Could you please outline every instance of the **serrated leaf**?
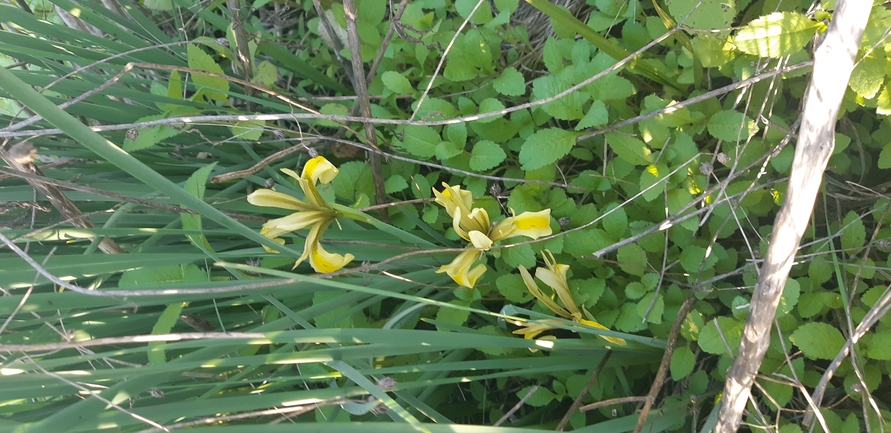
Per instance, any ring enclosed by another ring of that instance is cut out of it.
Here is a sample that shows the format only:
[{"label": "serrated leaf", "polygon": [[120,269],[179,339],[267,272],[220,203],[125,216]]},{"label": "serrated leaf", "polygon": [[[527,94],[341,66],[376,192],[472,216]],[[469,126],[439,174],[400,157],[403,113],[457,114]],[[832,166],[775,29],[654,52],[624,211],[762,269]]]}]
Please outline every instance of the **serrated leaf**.
[{"label": "serrated leaf", "polygon": [[637,311],[637,306],[633,303],[625,303],[620,308],[618,317],[613,325],[619,331],[631,333],[644,329],[645,324]]},{"label": "serrated leaf", "polygon": [[409,80],[398,72],[392,71],[386,71],[381,75],[381,79],[385,87],[396,94],[411,94],[414,90]]},{"label": "serrated leaf", "polygon": [[[175,325],[181,314],[184,304],[181,302],[174,302],[166,307],[156,322],[152,329],[152,335],[169,334]],[[147,356],[149,364],[156,365],[166,363],[166,359],[164,347],[166,346],[166,342],[149,342]]]},{"label": "serrated leaf", "polygon": [[236,137],[240,140],[254,141],[260,139],[265,127],[265,121],[261,120],[245,120],[247,121],[236,122],[230,129],[234,137]]},{"label": "serrated leaf", "polygon": [[778,315],[784,315],[790,313],[798,303],[800,297],[801,291],[800,283],[796,280],[790,277],[786,282],[778,307]]},{"label": "serrated leaf", "polygon": [[[492,20],[493,17],[491,8],[488,2],[483,2],[473,15],[470,21],[474,24],[484,24]],[[477,0],[455,0],[455,8],[462,18],[468,18],[478,2]]]},{"label": "serrated leaf", "polygon": [[813,21],[803,14],[798,12],[775,12],[754,20],[739,30],[733,40],[734,45],[741,51],[754,56],[776,58],[791,55],[803,49],[806,44],[813,38],[820,23]]},{"label": "serrated leaf", "polygon": [[[137,131],[138,135],[134,141],[129,138],[125,138],[122,149],[128,152],[131,152],[151,147],[168,138],[178,135],[182,130],[175,129],[165,125],[157,125],[144,128]],[[147,118],[139,119],[142,121],[155,120],[161,116],[150,116]]]},{"label": "serrated leaf", "polygon": [[408,188],[408,184],[404,177],[400,175],[393,175],[387,179],[384,184],[386,193],[390,194],[401,191]]},{"label": "serrated leaf", "polygon": [[803,324],[790,335],[790,339],[795,345],[799,347],[806,357],[810,359],[833,359],[846,342],[840,331],[833,326],[825,323],[813,322]]},{"label": "serrated leaf", "polygon": [[[547,405],[556,398],[556,395],[545,387],[539,386],[526,401],[526,404],[535,407],[541,407]],[[522,399],[526,397],[532,390],[533,386],[527,386],[516,393],[517,398]]]},{"label": "serrated leaf", "polygon": [[446,135],[449,141],[463,147],[466,143],[467,137],[467,131],[466,124],[462,122],[462,123],[451,124],[446,127]]},{"label": "serrated leaf", "polygon": [[[492,98],[487,98],[480,102],[479,109],[479,114],[498,112],[502,112],[505,108],[504,104],[500,101],[496,99]],[[503,117],[503,115],[497,116],[488,117],[480,119],[475,122],[486,124],[494,121],[499,119]]]},{"label": "serrated leaf", "polygon": [[[891,168],[891,143],[886,143],[883,147],[878,159],[877,164],[878,168],[882,169],[886,169]],[[890,110],[887,114],[891,114]]]},{"label": "serrated leaf", "polygon": [[640,183],[643,199],[649,202],[664,194],[664,187],[667,181],[669,171],[668,167],[663,164],[650,164],[641,172]]},{"label": "serrated leaf", "polygon": [[539,130],[527,138],[520,151],[519,158],[523,170],[534,170],[555,162],[567,154],[575,144],[576,139],[581,133],[554,128],[548,128]]},{"label": "serrated leaf", "polygon": [[885,66],[887,61],[881,52],[875,52],[869,56],[863,58],[858,62],[853,70],[849,83],[850,88],[863,98],[868,99],[874,98],[878,93],[883,83],[885,74]]},{"label": "serrated leaf", "polygon": [[705,248],[694,245],[687,245],[682,251],[679,258],[681,264],[685,271],[689,273],[697,273],[712,268],[717,262],[718,258],[714,254],[710,254],[708,258],[704,257],[707,251]]},{"label": "serrated leaf", "polygon": [[348,202],[354,202],[363,194],[373,197],[373,181],[371,169],[364,161],[350,161],[339,166],[339,171],[338,175],[331,183],[333,186],[336,196]]},{"label": "serrated leaf", "polygon": [[637,281],[632,281],[626,285],[625,290],[625,294],[627,298],[635,300],[642,298],[648,291],[648,290],[644,285]]},{"label": "serrated leaf", "polygon": [[[554,117],[561,120],[574,120],[581,119],[584,114],[582,108],[583,104],[588,101],[588,92],[577,90],[545,104],[541,107],[545,112]],[[533,81],[533,101],[543,100],[557,95],[569,89],[571,85],[557,77],[553,76],[543,76]]]},{"label": "serrated leaf", "polygon": [[499,93],[508,96],[520,96],[525,94],[526,90],[525,80],[522,74],[513,67],[507,67],[502,72],[493,82],[493,88]]},{"label": "serrated leaf", "polygon": [[709,1],[689,0],[672,0],[668,5],[668,10],[675,21],[679,23],[686,18],[682,25],[701,30],[727,29],[732,26],[732,21],[736,13],[735,2],[731,1]]},{"label": "serrated leaf", "polygon": [[856,213],[852,211],[849,211],[842,224],[844,228],[841,234],[841,241],[842,247],[850,253],[856,252],[864,246],[866,235],[865,227],[860,216]]},{"label": "serrated leaf", "polygon": [[646,253],[636,244],[630,244],[622,247],[617,251],[617,258],[620,268],[625,272],[631,275],[641,276],[648,270]]},{"label": "serrated leaf", "polygon": [[523,304],[533,300],[533,295],[528,291],[520,274],[505,274],[496,279],[496,286],[499,292],[507,300],[512,303]]},{"label": "serrated leaf", "polygon": [[594,127],[603,125],[608,122],[608,111],[605,104],[599,100],[594,100],[584,117],[580,120],[575,129],[579,131],[586,128]]},{"label": "serrated leaf", "polygon": [[266,88],[271,88],[279,78],[279,72],[277,67],[269,61],[265,60],[257,65],[254,69],[254,75],[250,82],[258,84]]},{"label": "serrated leaf", "polygon": [[620,207],[616,209],[610,207],[604,210],[605,215],[601,221],[602,226],[606,233],[617,239],[621,238],[624,234],[628,226],[628,219],[624,207]]},{"label": "serrated leaf", "polygon": [[873,334],[867,349],[867,356],[872,359],[877,360],[891,360],[891,332],[884,331],[886,332],[877,332]]},{"label": "serrated leaf", "polygon": [[[637,304],[637,313],[649,323],[658,324],[662,323],[662,317],[664,313],[665,304],[663,296],[659,293],[658,297],[655,293],[647,293]],[[649,314],[647,314],[647,310],[649,310]]]},{"label": "serrated leaf", "polygon": [[695,356],[691,350],[686,346],[681,345],[675,348],[671,358],[670,367],[671,376],[674,381],[678,381],[686,377],[692,372],[695,365]]},{"label": "serrated leaf", "polygon": [[[229,90],[229,84],[226,79],[200,74],[193,74],[192,79],[199,87],[208,98],[226,102],[227,98],[226,92]],[[225,75],[222,69],[212,58],[212,57],[193,44],[187,45],[187,56],[189,68],[197,70],[209,72],[221,75]]]},{"label": "serrated leaf", "polygon": [[470,167],[474,170],[479,172],[488,170],[497,166],[507,157],[502,148],[497,143],[487,140],[481,140],[475,144],[471,153],[470,163]]},{"label": "serrated leaf", "polygon": [[727,340],[727,346],[735,353],[738,348],[742,336],[743,323],[729,317],[719,317],[706,323],[699,335],[698,342],[701,349],[705,352],[718,355],[727,353],[726,347],[724,341]]},{"label": "serrated leaf", "polygon": [[442,160],[446,160],[452,158],[461,154],[464,152],[464,146],[450,141],[443,141],[436,145],[435,155],[438,159]]},{"label": "serrated leaf", "polygon": [[[436,316],[436,321],[444,325],[463,326],[469,317],[470,312],[466,310],[447,307],[440,307],[440,308]],[[455,300],[448,303],[455,305],[468,306],[467,302],[460,300]],[[444,329],[439,330],[448,330],[444,326]]]},{"label": "serrated leaf", "polygon": [[754,121],[738,111],[730,110],[724,110],[715,114],[709,120],[707,125],[709,133],[714,137],[723,140],[733,142],[744,140],[754,135],[759,129]]},{"label": "serrated leaf", "polygon": [[407,125],[404,130],[403,146],[407,151],[413,155],[424,158],[428,158],[436,154],[437,145],[442,141],[438,132],[431,127],[419,125]]},{"label": "serrated leaf", "polygon": [[649,165],[651,162],[651,151],[645,143],[635,137],[615,132],[605,133],[606,139],[610,149],[621,159],[633,165]]},{"label": "serrated leaf", "polygon": [[512,269],[522,265],[528,269],[534,268],[536,261],[535,254],[530,244],[521,244],[513,247],[502,249],[502,258]]}]

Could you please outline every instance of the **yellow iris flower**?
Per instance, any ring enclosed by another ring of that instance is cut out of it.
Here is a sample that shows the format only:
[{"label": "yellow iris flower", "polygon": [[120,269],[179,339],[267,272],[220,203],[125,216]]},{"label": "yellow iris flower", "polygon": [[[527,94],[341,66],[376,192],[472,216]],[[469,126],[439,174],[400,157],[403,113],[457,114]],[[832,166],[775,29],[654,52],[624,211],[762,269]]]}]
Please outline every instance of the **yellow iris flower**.
[{"label": "yellow iris flower", "polygon": [[485,209],[481,208],[472,208],[472,194],[458,186],[453,186],[443,183],[444,188],[441,192],[434,189],[435,201],[446,209],[453,222],[453,227],[459,236],[470,243],[474,249],[462,252],[450,263],[440,267],[437,273],[447,273],[457,284],[471,289],[487,269],[483,263],[473,267],[474,262],[482,256],[495,242],[515,236],[524,236],[534,239],[551,234],[550,221],[550,208],[537,212],[527,212],[506,218],[493,226]]},{"label": "yellow iris flower", "polygon": [[[304,193],[307,201],[303,201],[289,195],[268,189],[258,189],[247,197],[249,203],[257,206],[272,207],[296,211],[290,215],[267,221],[261,229],[261,234],[280,244],[284,245],[284,240],[277,236],[309,227],[310,229],[305,241],[303,254],[296,260],[295,268],[308,258],[315,272],[326,273],[337,271],[354,259],[352,254],[343,255],[327,252],[320,243],[321,235],[339,215],[341,214],[322,198],[315,186],[317,182],[328,184],[338,175],[338,169],[321,155],[311,159],[305,164],[301,176],[289,169],[281,169],[282,172],[295,179]],[[266,248],[270,252],[276,251]]]},{"label": "yellow iris flower", "polygon": [[[551,251],[544,250],[543,255],[546,266],[537,268],[535,276],[553,290],[560,301],[565,307],[559,305],[552,297],[545,294],[537,284],[530,273],[521,264],[518,268],[525,284],[530,293],[557,315],[583,325],[608,331],[608,328],[595,321],[582,318],[590,314],[584,315],[574,300],[568,285],[567,276],[569,269],[568,265],[557,263]],[[512,333],[522,335],[527,339],[533,339],[541,333],[554,327],[546,324],[550,321],[545,320],[537,323],[531,323]],[[617,345],[626,345],[625,341],[620,338],[600,336],[605,340]]]}]

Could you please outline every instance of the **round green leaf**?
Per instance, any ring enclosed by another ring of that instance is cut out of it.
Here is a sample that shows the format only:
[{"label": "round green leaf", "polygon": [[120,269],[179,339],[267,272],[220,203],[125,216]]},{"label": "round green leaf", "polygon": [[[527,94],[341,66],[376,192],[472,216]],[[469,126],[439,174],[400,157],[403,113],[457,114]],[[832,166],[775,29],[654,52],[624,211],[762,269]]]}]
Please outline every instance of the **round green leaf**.
[{"label": "round green leaf", "polygon": [[439,134],[432,128],[428,126],[409,125],[404,128],[403,146],[410,154],[420,157],[428,158],[436,154],[437,145],[442,141]]},{"label": "round green leaf", "polygon": [[[492,98],[486,98],[480,103],[479,108],[479,114],[498,112],[502,112],[505,108],[504,104],[500,101],[496,99]],[[483,118],[476,121],[476,122],[486,124],[484,123],[489,123],[503,117],[503,115],[495,116]]]},{"label": "round green leaf", "polygon": [[777,58],[793,54],[801,50],[815,34],[819,24],[800,12],[775,12],[769,15],[756,19],[738,31],[732,41],[738,49],[746,53],[762,57]]},{"label": "round green leaf", "polygon": [[679,346],[673,351],[670,366],[670,370],[673,381],[678,381],[686,377],[692,372],[695,365],[695,356],[691,350],[686,346]]},{"label": "round green leaf", "polygon": [[414,91],[408,79],[397,72],[393,71],[386,71],[380,76],[383,83],[387,88],[395,93],[400,94],[412,93]]},{"label": "round green leaf", "polygon": [[513,67],[509,67],[503,70],[501,75],[494,80],[493,85],[496,91],[501,94],[508,96],[520,96],[525,94],[526,89],[525,80],[522,74]]},{"label": "round green leaf", "polygon": [[580,133],[554,128],[548,128],[537,131],[527,138],[526,142],[522,146],[519,155],[519,159],[522,165],[523,170],[534,170],[555,162],[567,154],[573,147]]},{"label": "round green leaf", "polygon": [[755,134],[759,129],[753,120],[739,112],[731,110],[717,112],[708,122],[708,131],[714,137],[723,140],[733,142],[744,140],[749,137]]},{"label": "round green leaf", "polygon": [[475,144],[471,153],[470,166],[474,171],[485,171],[497,166],[505,159],[506,155],[502,148],[498,144],[488,140],[481,140]]},{"label": "round green leaf", "polygon": [[793,332],[790,338],[793,343],[800,348],[806,357],[812,359],[833,359],[844,345],[845,340],[840,331],[833,326],[825,323],[811,322],[801,326]]}]

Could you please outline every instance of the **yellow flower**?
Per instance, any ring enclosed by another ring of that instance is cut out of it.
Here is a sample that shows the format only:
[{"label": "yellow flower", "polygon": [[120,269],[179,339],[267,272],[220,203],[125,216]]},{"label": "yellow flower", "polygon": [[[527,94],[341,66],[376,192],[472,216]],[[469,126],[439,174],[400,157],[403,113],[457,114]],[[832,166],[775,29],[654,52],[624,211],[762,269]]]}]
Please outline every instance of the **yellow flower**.
[{"label": "yellow flower", "polygon": [[[551,251],[544,250],[543,257],[547,268],[540,267],[536,269],[536,277],[552,289],[560,300],[563,306],[559,305],[554,299],[543,292],[526,269],[522,265],[518,267],[525,285],[531,294],[553,312],[559,316],[586,326],[604,330],[609,329],[593,320],[583,318],[583,313],[574,300],[568,285],[567,276],[569,269],[568,265],[557,263]],[[543,331],[555,328],[548,325],[549,321],[545,320],[530,324],[512,333],[522,335],[528,339],[534,338]],[[622,338],[599,336],[605,340],[617,345],[625,345],[626,343]]]},{"label": "yellow flower", "polygon": [[436,202],[445,208],[450,217],[452,217],[454,230],[461,238],[469,242],[476,249],[463,252],[450,263],[441,267],[437,272],[444,272],[451,276],[456,283],[464,287],[473,288],[477,280],[487,270],[483,264],[470,268],[475,261],[496,242],[513,236],[524,236],[534,239],[551,234],[550,221],[550,208],[537,212],[527,212],[507,218],[493,226],[486,210],[482,208],[472,208],[472,194],[458,186],[452,186],[442,182],[444,188],[442,192],[433,189]]},{"label": "yellow flower", "polygon": [[[315,272],[327,273],[339,270],[355,257],[351,254],[341,255],[325,251],[320,243],[321,235],[340,214],[322,198],[315,185],[319,182],[326,184],[331,182],[338,174],[338,169],[324,157],[319,156],[309,160],[305,165],[301,175],[289,169],[280,170],[297,181],[308,202],[303,201],[289,195],[268,189],[259,189],[247,197],[249,203],[257,206],[272,207],[297,211],[287,216],[269,220],[262,227],[261,234],[283,245],[285,241],[277,236],[309,227],[310,229],[305,241],[303,254],[295,262],[294,268],[308,258]],[[277,252],[268,248],[269,252]]]}]

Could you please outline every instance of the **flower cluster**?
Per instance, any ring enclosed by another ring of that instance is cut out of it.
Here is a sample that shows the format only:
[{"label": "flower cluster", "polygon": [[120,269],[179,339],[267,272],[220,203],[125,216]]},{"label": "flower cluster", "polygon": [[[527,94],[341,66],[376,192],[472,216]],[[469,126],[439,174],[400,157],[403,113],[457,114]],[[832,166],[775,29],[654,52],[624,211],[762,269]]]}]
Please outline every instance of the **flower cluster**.
[{"label": "flower cluster", "polygon": [[[568,265],[557,263],[551,251],[544,250],[543,257],[547,268],[540,267],[536,269],[535,276],[553,290],[563,306],[559,305],[552,297],[545,294],[539,287],[529,272],[520,264],[519,269],[524,282],[530,293],[557,315],[583,325],[604,330],[609,329],[594,320],[588,313],[583,314],[573,298],[567,281]],[[514,334],[522,335],[527,339],[535,338],[542,332],[554,328],[547,320],[537,323],[531,323],[520,329],[516,330]],[[625,341],[620,338],[602,336],[600,337],[616,345],[626,345]]]},{"label": "flower cluster", "polygon": [[525,212],[520,215],[509,217],[492,226],[486,209],[480,208],[472,208],[472,194],[458,186],[453,186],[443,183],[444,188],[441,192],[434,189],[435,201],[444,207],[453,221],[453,228],[459,236],[470,243],[467,250],[462,252],[450,263],[439,268],[438,273],[446,273],[458,284],[464,287],[473,288],[476,282],[487,269],[483,263],[473,267],[474,262],[497,241],[516,236],[524,236],[534,239],[551,234],[550,221],[550,209],[537,212]]},{"label": "flower cluster", "polygon": [[[320,243],[322,233],[341,214],[323,199],[316,188],[318,182],[328,184],[337,176],[338,170],[334,165],[322,156],[318,156],[306,162],[301,175],[289,169],[281,169],[282,172],[295,179],[304,193],[307,201],[303,201],[289,195],[268,189],[258,189],[247,197],[249,203],[257,206],[272,207],[296,211],[290,215],[268,221],[262,226],[261,234],[284,246],[284,240],[278,237],[282,234],[310,227],[305,243],[303,253],[296,261],[294,268],[308,258],[315,272],[327,273],[339,270],[355,257],[351,254],[343,255],[327,252]],[[270,253],[276,251],[266,248]]]}]

